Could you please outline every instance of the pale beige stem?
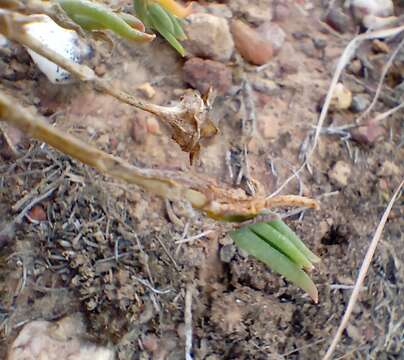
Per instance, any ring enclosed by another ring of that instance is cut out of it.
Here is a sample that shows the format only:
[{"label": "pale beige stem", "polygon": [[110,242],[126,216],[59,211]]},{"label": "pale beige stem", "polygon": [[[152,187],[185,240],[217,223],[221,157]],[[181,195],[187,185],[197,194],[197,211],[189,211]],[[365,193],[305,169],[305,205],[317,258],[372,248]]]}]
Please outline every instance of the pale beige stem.
[{"label": "pale beige stem", "polygon": [[311,199],[306,197],[295,195],[280,195],[267,199],[266,208],[272,208],[289,206],[292,207],[303,207],[308,208],[319,209],[319,204]]},{"label": "pale beige stem", "polygon": [[265,208],[283,206],[303,206],[316,209],[319,204],[314,200],[298,196],[276,196],[269,199],[248,197],[245,193],[235,189],[230,189],[219,185],[211,179],[205,178],[197,174],[153,169],[144,169],[138,168],[121,159],[99,150],[71,135],[49,125],[45,119],[33,114],[18,104],[18,100],[5,94],[0,91],[0,119],[9,123],[35,138],[44,142],[66,154],[102,172],[114,177],[139,186],[150,192],[172,200],[188,200],[195,207],[213,218],[218,220],[241,221],[252,218],[261,213]]}]

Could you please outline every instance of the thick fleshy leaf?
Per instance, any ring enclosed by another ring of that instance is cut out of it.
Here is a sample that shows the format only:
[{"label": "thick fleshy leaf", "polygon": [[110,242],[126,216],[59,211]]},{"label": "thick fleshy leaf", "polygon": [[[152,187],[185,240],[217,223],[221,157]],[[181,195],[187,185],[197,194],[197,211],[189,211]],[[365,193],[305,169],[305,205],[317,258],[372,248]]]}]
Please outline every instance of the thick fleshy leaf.
[{"label": "thick fleshy leaf", "polygon": [[308,293],[311,298],[317,303],[318,301],[318,292],[316,286],[307,274],[286,256],[274,248],[246,227],[239,230],[235,231],[230,234],[237,246],[264,263],[274,271],[284,276],[287,280],[291,282]]},{"label": "thick fleshy leaf", "polygon": [[283,235],[277,230],[266,223],[259,223],[248,226],[248,228],[265,241],[279,251],[289,258],[300,267],[303,267],[309,270],[313,268],[312,264],[306,257],[289,239],[289,238]]},{"label": "thick fleshy leaf", "polygon": [[266,223],[278,231],[283,235],[287,237],[305,256],[309,261],[313,263],[317,263],[321,261],[321,259],[308,249],[306,245],[303,242],[291,228],[285,223],[281,219],[275,220]]}]

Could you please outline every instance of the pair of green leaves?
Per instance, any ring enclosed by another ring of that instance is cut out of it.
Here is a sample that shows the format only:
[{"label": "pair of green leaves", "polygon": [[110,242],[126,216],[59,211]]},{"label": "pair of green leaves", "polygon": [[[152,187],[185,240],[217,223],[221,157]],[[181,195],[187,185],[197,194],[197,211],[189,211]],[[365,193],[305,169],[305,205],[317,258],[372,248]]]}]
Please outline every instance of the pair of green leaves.
[{"label": "pair of green leaves", "polygon": [[185,50],[179,41],[185,40],[186,36],[182,28],[181,20],[169,11],[159,4],[157,2],[144,0],[134,0],[133,2],[136,15],[146,26],[157,32],[167,40],[174,49],[176,49],[183,57],[185,54]]},{"label": "pair of green leaves", "polygon": [[311,279],[304,270],[311,270],[314,268],[313,263],[317,263],[321,260],[308,249],[299,237],[281,220],[276,220],[268,222],[249,225],[230,234],[237,246],[264,263],[276,272],[282,275],[288,280],[308,293],[312,299],[316,302],[318,301],[318,292],[316,287]]}]

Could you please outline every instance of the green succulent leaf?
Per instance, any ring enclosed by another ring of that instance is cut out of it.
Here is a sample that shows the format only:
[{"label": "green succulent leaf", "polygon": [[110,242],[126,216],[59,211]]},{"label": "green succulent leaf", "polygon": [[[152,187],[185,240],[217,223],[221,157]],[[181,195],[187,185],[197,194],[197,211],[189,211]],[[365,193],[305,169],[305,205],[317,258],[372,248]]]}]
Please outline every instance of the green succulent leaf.
[{"label": "green succulent leaf", "polygon": [[175,36],[174,31],[174,25],[171,18],[166,11],[160,5],[156,3],[153,3],[148,6],[148,10],[153,21],[153,24],[158,24],[160,28],[165,30],[167,32]]},{"label": "green succulent leaf", "polygon": [[314,267],[312,264],[306,257],[294,244],[289,238],[285,236],[275,229],[266,223],[258,223],[250,226],[249,227],[250,230],[260,237],[270,245],[282,253],[286,256],[297,265],[301,268],[303,267],[310,270]]},{"label": "green succulent leaf", "polygon": [[230,234],[237,246],[264,263],[274,271],[284,276],[287,280],[291,282],[308,293],[311,298],[316,302],[318,301],[318,292],[316,286],[307,274],[287,256],[273,247],[267,242],[253,232],[247,227],[245,227]]},{"label": "green succulent leaf", "polygon": [[317,263],[321,261],[321,259],[308,249],[306,245],[303,242],[297,235],[286,223],[279,219],[275,220],[266,223],[278,231],[292,242],[311,263]]},{"label": "green succulent leaf", "polygon": [[170,16],[173,26],[174,30],[173,34],[175,37],[177,39],[181,41],[188,39],[183,29],[181,24],[182,20],[177,18],[176,16],[167,11],[168,16]]},{"label": "green succulent leaf", "polygon": [[168,41],[173,48],[177,50],[177,51],[181,56],[185,56],[185,50],[183,47],[175,37],[175,36],[166,29],[157,21],[152,17],[151,16],[150,20],[153,27],[156,30]]},{"label": "green succulent leaf", "polygon": [[86,0],[58,0],[58,2],[70,18],[85,29],[88,30],[100,30],[107,29],[122,37],[133,41],[146,42],[152,41],[155,35],[149,35],[130,26],[127,21],[107,7],[103,5]]},{"label": "green succulent leaf", "polygon": [[162,6],[155,1],[139,0],[134,0],[133,2],[136,15],[146,26],[157,32],[179,53],[183,56],[185,55],[185,50],[179,41],[186,40],[186,35],[182,28],[180,20],[176,16],[172,14]]}]

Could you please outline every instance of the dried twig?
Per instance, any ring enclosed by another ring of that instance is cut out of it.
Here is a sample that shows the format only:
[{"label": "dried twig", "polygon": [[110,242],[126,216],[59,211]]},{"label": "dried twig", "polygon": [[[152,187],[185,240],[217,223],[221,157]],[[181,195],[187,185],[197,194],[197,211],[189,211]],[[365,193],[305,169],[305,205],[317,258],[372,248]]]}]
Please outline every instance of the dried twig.
[{"label": "dried twig", "polygon": [[399,105],[387,111],[376,116],[373,120],[375,123],[380,122],[382,121],[396,112],[404,108],[404,102]]},{"label": "dried twig", "polygon": [[177,244],[181,244],[191,242],[197,240],[210,234],[214,231],[212,230],[207,230],[203,232],[194,236],[182,239],[175,242]]},{"label": "dried twig", "polygon": [[186,289],[185,302],[185,312],[184,316],[185,320],[185,359],[187,360],[191,360],[193,359],[191,354],[192,350],[192,340],[193,336],[192,325],[192,304],[193,288],[192,284],[188,284]]},{"label": "dried twig", "polygon": [[381,237],[383,230],[395,201],[404,184],[403,180],[395,192],[386,209],[382,217],[371,242],[367,251],[359,272],[356,282],[344,315],[338,328],[334,336],[331,344],[322,360],[329,360],[331,357],[340,339],[342,334],[348,323],[351,314],[357,301],[360,292],[369,267],[376,249],[378,243]]},{"label": "dried twig", "polygon": [[188,200],[194,208],[201,210],[214,219],[238,222],[253,218],[267,208],[287,206],[301,206],[311,208],[318,208],[317,201],[301,196],[288,195],[273,197],[268,199],[261,197],[249,197],[240,189],[230,189],[219,185],[211,179],[192,173],[186,173],[178,171],[169,171],[154,169],[143,169],[133,166],[121,159],[105,153],[69,134],[61,131],[49,125],[44,118],[35,115],[19,105],[17,100],[5,94],[0,91],[0,118],[18,128],[27,134],[100,171],[127,182],[131,184],[135,184],[157,195],[173,200]]}]

